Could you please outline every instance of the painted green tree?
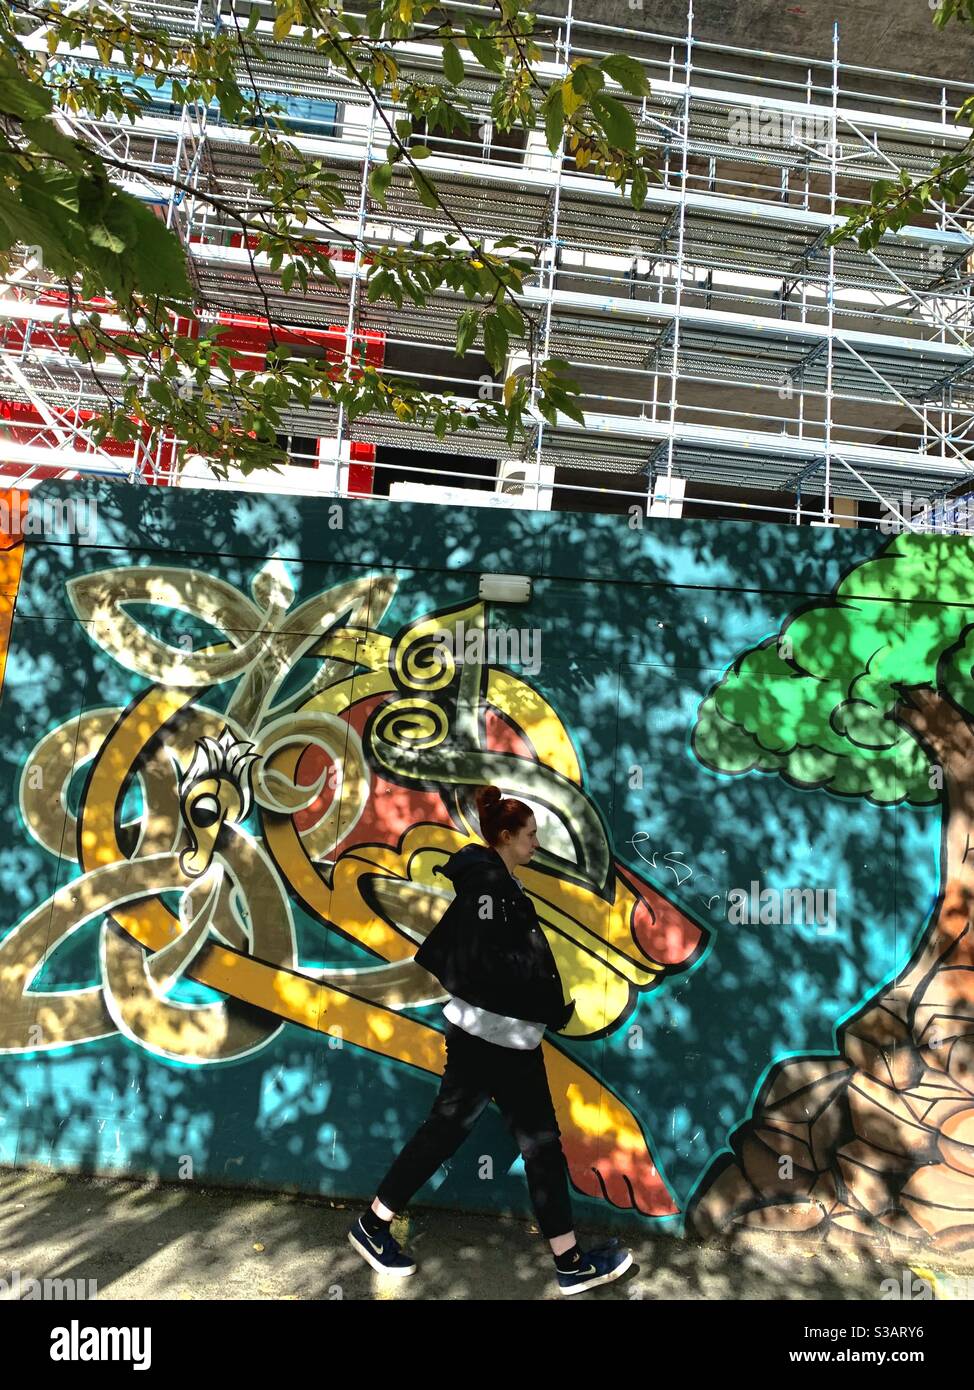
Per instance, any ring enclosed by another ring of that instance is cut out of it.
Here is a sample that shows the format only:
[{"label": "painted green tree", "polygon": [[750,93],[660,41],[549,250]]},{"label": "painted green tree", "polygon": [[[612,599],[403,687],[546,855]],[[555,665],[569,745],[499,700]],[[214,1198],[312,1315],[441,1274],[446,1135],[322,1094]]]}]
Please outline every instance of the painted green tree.
[{"label": "painted green tree", "polygon": [[[908,533],[896,536],[874,557],[849,570],[828,597],[805,604],[787,618],[776,635],[741,654],[702,702],[692,733],[692,750],[705,766],[725,774],[776,774],[792,785],[888,807],[898,803],[941,808],[942,830],[939,895],[927,926],[897,977],[837,1028],[836,1054],[791,1057],[771,1066],[749,1116],[730,1137],[731,1150],[716,1158],[696,1197],[692,1221],[699,1232],[749,1225],[793,1230],[817,1238],[860,1239],[891,1231],[958,1250],[974,1244],[974,577],[974,540],[960,536]],[[785,1155],[794,1166],[781,1175]]]}]

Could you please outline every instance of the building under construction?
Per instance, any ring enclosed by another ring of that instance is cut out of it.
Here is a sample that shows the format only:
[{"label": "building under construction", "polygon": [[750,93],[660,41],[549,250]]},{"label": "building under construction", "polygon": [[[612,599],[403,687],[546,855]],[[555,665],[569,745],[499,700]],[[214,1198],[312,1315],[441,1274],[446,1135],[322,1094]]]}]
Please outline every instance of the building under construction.
[{"label": "building under construction", "polygon": [[[691,4],[677,33],[652,33],[646,10],[626,8],[632,27],[598,18],[606,6],[563,2],[537,10],[544,83],[580,57],[622,50],[644,63],[651,95],[626,100],[659,171],[640,212],[608,181],[549,151],[543,130],[500,132],[489,117],[494,78],[470,57],[459,97],[474,114],[467,138],[430,135],[428,169],[455,218],[478,237],[515,236],[537,248],[537,270],[526,282],[524,305],[536,315],[545,352],[571,362],[586,422],[535,420],[517,450],[489,427],[436,440],[431,431],[387,416],[358,417],[351,428],[340,410],[322,402],[289,418],[287,470],[219,485],[564,510],[624,511],[635,504],[662,516],[733,517],[795,524],[896,525],[899,518],[955,524],[974,475],[974,367],[970,204],[936,210],[865,252],[849,240],[830,248],[826,238],[880,178],[924,174],[971,134],[952,119],[974,85],[847,60],[838,28],[815,34],[820,58],[719,43],[697,33]],[[443,291],[422,307],[365,300],[369,247],[437,239],[451,229],[397,170],[384,210],[368,196],[369,169],[385,157],[384,128],[367,96],[321,55],[269,37],[271,8],[255,33],[264,57],[250,66],[261,93],[281,106],[289,138],[339,172],[346,203],[343,244],[332,247],[340,285],[315,280],[305,294],[282,291],[280,276],[256,258],[233,220],[214,213],[207,192],[244,214],[256,214],[252,130],[228,123],[218,108],[174,103],[169,85],[159,88],[136,124],[63,116],[65,128],[126,163],[126,188],[157,206],[184,244],[204,321],[220,321],[244,365],[259,368],[270,342],[266,304],[296,353],[340,360],[358,343],[384,372],[465,397],[487,397],[510,372],[533,370],[518,350],[500,375],[474,349],[461,359],[453,352],[462,297]],[[64,290],[28,261],[5,290],[0,351],[5,484],[29,487],[43,478],[106,474],[134,484],[217,485],[202,459],[180,462],[174,441],[145,435],[136,445],[98,450],[86,436],[85,421],[104,404],[103,389],[68,353],[59,321]],[[144,18],[184,37],[249,17],[248,0],[165,0],[144,8]],[[399,46],[400,67],[428,77],[442,68],[441,46],[418,41]],[[61,48],[52,61],[99,65],[96,52]],[[490,16],[489,7],[457,4],[456,12]],[[185,188],[177,193],[164,179],[175,170]],[[28,42],[46,52],[44,29]],[[111,362],[98,369],[111,389]]]}]

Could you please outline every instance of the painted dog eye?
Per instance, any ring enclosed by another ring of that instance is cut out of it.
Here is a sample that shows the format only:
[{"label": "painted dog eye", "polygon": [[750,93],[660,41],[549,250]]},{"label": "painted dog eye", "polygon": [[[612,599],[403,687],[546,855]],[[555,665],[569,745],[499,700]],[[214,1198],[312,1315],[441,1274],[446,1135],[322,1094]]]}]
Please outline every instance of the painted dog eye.
[{"label": "painted dog eye", "polygon": [[201,828],[207,828],[211,826],[219,819],[220,811],[220,803],[215,795],[203,795],[193,805],[191,815],[195,824]]}]

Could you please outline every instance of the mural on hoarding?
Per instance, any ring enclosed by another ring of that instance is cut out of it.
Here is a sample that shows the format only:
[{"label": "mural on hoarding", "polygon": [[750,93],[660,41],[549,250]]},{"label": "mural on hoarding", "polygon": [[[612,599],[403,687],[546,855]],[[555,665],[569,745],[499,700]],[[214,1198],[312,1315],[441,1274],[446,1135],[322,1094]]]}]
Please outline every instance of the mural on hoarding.
[{"label": "mural on hoarding", "polygon": [[[338,1035],[361,1048],[439,1074],[446,1062],[441,1031],[398,1011],[446,1000],[437,982],[411,960],[451,898],[435,870],[476,834],[471,792],[495,779],[542,807],[547,850],[523,876],[577,1009],[565,1036],[597,1040],[630,1017],[638,994],[695,959],[703,934],[699,925],[614,857],[599,812],[585,792],[572,739],[551,707],[525,680],[475,659],[459,660],[437,634],[461,628],[467,653],[485,621],[482,602],[430,613],[390,636],[378,628],[397,586],[394,574],[341,583],[296,607],[286,566],[270,560],[253,577],[250,596],[202,571],[164,566],[120,567],[74,578],[67,583],[72,610],[107,654],[147,684],[129,706],[87,709],[44,734],[24,764],[19,794],[25,828],[39,846],[77,863],[81,872],[14,926],[0,942],[0,1051],[11,1053],[93,1043],[117,1032],[157,1056],[202,1065],[242,1058],[262,1049],[289,1022]],[[655,1216],[677,1211],[638,1120],[593,1071],[551,1047],[548,1063],[570,1170],[579,1190]],[[32,983],[43,965],[84,923],[102,921],[99,984],[44,992]],[[343,932],[384,963],[334,970],[303,967],[297,951],[291,904],[299,903],[326,932]],[[225,633],[226,641],[190,653],[153,635],[127,609],[144,603],[181,610]],[[221,993],[220,1001],[194,1007],[169,996],[184,975]],[[225,711],[209,709],[201,696],[227,683],[233,690]],[[316,658],[309,680],[283,694],[298,662]],[[69,782],[87,768],[77,812],[67,811]],[[245,825],[253,807],[260,833]]]},{"label": "mural on hoarding", "polygon": [[[438,866],[476,835],[473,789],[492,781],[538,806],[542,853],[522,874],[577,1012],[565,1032],[542,1045],[575,1190],[634,1218],[674,1218],[698,1234],[761,1226],[837,1243],[894,1232],[952,1250],[974,1245],[974,962],[970,918],[974,884],[974,608],[967,595],[973,558],[966,539],[911,535],[889,540],[810,603],[771,593],[775,632],[752,644],[728,637],[737,655],[690,700],[680,734],[688,771],[750,788],[752,800],[774,778],[769,839],[787,840],[789,806],[865,806],[875,818],[894,807],[942,811],[941,881],[932,913],[909,921],[886,979],[875,969],[853,1009],[833,1008],[831,1048],[711,1052],[710,1091],[753,1099],[721,1104],[692,1182],[673,1183],[669,1164],[683,1075],[666,1075],[650,1053],[646,1095],[618,1095],[611,1050],[626,1050],[639,1004],[726,969],[709,950],[733,928],[693,907],[683,871],[669,887],[654,858],[626,863],[583,771],[584,718],[565,720],[545,683],[487,657],[487,609],[474,599],[426,604],[401,622],[389,616],[402,579],[391,566],[298,593],[292,567],[278,559],[254,561],[238,584],[187,563],[86,564],[60,556],[72,625],[100,658],[85,694],[47,724],[5,711],[3,730],[18,733],[19,852],[53,856],[66,871],[0,935],[0,1061],[83,1056],[115,1039],[156,1065],[179,1065],[199,1076],[261,1055],[285,1031],[352,1045],[358,1065],[435,1078],[445,1065],[438,985],[412,958],[450,899]],[[51,982],[45,973],[85,931],[98,933],[97,979]],[[0,638],[9,627],[24,545],[11,535],[0,550]],[[43,622],[24,614],[13,621],[13,663],[45,640]],[[762,1001],[751,978],[727,978],[735,1017],[755,1018]],[[175,613],[198,635],[172,642],[140,615]],[[687,1010],[676,1022],[689,1044],[720,1035]],[[105,699],[107,670],[124,674],[131,699]],[[826,849],[837,865],[850,857],[840,842]],[[437,640],[443,632],[466,635],[462,645]],[[342,1134],[354,1160],[358,1130]]]}]

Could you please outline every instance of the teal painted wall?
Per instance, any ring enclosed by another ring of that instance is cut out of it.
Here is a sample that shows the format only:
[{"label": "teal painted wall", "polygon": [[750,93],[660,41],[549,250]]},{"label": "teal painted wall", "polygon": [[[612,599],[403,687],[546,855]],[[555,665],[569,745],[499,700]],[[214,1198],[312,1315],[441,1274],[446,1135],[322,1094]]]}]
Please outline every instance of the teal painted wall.
[{"label": "teal painted wall", "polygon": [[[647,519],[636,529],[627,518],[344,501],[339,528],[327,500],[74,484],[44,486],[33,500],[84,496],[98,505],[93,533],[28,535],[0,707],[0,933],[7,933],[82,874],[79,863],[32,838],[19,792],[41,738],[85,711],[129,708],[153,683],[120,663],[73,608],[67,582],[114,568],[175,567],[223,581],[245,594],[270,557],[279,559],[295,592],[291,608],[351,578],[396,577],[394,596],[374,628],[390,638],[425,614],[476,602],[479,574],[488,571],[529,574],[535,582],[529,605],[489,608],[492,626],[540,630],[540,669],[523,677],[554,710],[578,754],[584,792],[601,819],[613,856],[704,934],[698,955],[633,997],[627,1015],[597,1037],[549,1038],[547,1045],[576,1060],[635,1115],[672,1201],[673,1214],[656,1215],[572,1188],[579,1221],[683,1231],[689,1206],[740,1165],[740,1139],[753,1131],[768,1079],[787,1060],[836,1057],[851,1076],[840,1027],[902,971],[928,926],[941,890],[939,805],[887,804],[790,783],[775,772],[728,773],[703,765],[691,735],[703,702],[741,655],[776,635],[799,608],[828,601],[840,579],[882,552],[890,538],[862,531]],[[25,1046],[38,990],[75,990],[104,984],[103,919],[96,918],[66,936],[16,1006],[6,997],[7,1045],[0,1055],[0,1163],[180,1179],[190,1155],[195,1181],[365,1199],[431,1106],[438,1078],[414,1065],[288,1021],[248,1056],[211,1062],[161,1056],[123,1033],[63,1045]],[[415,1202],[468,1210],[532,1214],[517,1149],[492,1106],[467,1142]],[[728,921],[726,894],[753,881],[780,891],[798,885],[836,891],[834,931],[813,922],[771,925]],[[354,967],[379,959],[346,932],[328,930],[291,895],[298,967]],[[161,602],[128,611],[178,653],[225,639],[217,625],[171,609]],[[712,1229],[733,1220],[740,1193],[722,1207],[709,1197],[706,1216],[689,1229]],[[90,764],[79,762],[66,794],[72,814],[90,794]],[[232,680],[198,691],[199,705],[224,712],[236,686]],[[171,999],[191,1005],[220,997],[184,977]],[[410,1019],[442,1029],[439,1003],[406,1007]],[[135,824],[146,807],[130,789],[119,817]],[[304,654],[294,681],[311,678],[324,659]],[[930,1236],[894,1193],[888,1210]],[[807,1211],[808,1185],[798,1184],[783,1201]],[[765,1189],[750,1209],[778,1209],[783,1199]],[[817,1175],[841,1168],[832,1152],[815,1156]],[[493,1178],[478,1177],[484,1154],[493,1158]],[[952,553],[968,562],[969,542],[957,538]],[[252,812],[247,833],[259,840],[262,824]],[[837,1129],[834,1146],[857,1141]]]}]

